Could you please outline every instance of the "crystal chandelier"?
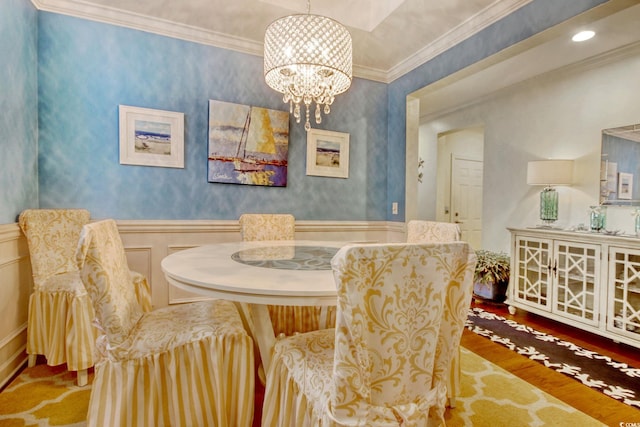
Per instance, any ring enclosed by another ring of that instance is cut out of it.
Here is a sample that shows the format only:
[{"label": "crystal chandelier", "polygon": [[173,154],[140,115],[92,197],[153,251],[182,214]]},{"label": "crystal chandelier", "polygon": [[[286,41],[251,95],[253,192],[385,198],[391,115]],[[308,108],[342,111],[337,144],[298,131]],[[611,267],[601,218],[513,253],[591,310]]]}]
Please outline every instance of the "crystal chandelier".
[{"label": "crystal chandelier", "polygon": [[326,17],[310,14],[310,0],[308,0],[308,14],[300,14],[283,17],[270,24],[266,29],[264,47],[264,72],[266,83],[273,89],[283,94],[283,101],[290,104],[290,110],[299,124],[301,117],[300,106],[302,102],[306,109],[305,131],[309,131],[311,127],[309,119],[311,104],[315,103],[315,120],[317,124],[321,123],[321,105],[325,114],[329,114],[335,95],[345,92],[350,87],[352,76],[352,39],[347,29],[337,21]]}]

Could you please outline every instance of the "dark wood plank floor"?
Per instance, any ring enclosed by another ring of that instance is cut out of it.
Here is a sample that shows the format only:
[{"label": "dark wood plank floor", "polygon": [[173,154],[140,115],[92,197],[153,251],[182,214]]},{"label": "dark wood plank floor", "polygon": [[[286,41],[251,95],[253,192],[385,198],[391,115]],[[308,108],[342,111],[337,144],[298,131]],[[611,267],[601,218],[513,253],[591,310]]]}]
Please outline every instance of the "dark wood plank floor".
[{"label": "dark wood plank floor", "polygon": [[[545,367],[539,363],[531,360],[487,339],[465,330],[462,339],[462,345],[477,354],[561,400],[609,426],[622,427],[636,423],[640,424],[640,411],[581,384],[579,382]],[[473,305],[530,326],[538,330],[572,342],[583,347],[636,367],[640,367],[640,349],[617,343],[605,338],[520,310],[514,315],[510,315],[505,305],[486,302],[474,303]],[[257,380],[256,385],[256,399],[254,427],[260,426],[264,388]]]}]

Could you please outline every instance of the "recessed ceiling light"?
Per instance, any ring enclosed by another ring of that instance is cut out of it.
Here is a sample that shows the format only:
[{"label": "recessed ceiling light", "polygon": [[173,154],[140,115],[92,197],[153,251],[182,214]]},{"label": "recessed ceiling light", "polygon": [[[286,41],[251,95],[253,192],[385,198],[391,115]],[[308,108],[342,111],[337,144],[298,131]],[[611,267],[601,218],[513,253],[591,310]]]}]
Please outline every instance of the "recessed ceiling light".
[{"label": "recessed ceiling light", "polygon": [[572,38],[573,42],[578,42],[585,41],[590,39],[595,35],[595,31],[586,30],[588,31],[582,31],[575,34]]}]

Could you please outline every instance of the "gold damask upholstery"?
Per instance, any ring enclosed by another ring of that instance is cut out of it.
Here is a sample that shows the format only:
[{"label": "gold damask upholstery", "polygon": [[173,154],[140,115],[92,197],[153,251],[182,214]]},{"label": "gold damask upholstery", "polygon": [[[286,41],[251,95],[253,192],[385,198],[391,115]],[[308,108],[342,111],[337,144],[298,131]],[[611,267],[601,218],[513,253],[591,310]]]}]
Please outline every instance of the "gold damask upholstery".
[{"label": "gold damask upholstery", "polygon": [[245,241],[283,240],[293,240],[295,237],[295,216],[288,214],[242,214],[239,219],[242,238]]},{"label": "gold damask upholstery", "polygon": [[471,296],[475,254],[466,242],[427,244],[352,244],[339,250],[332,262],[338,293],[338,309],[335,329],[320,330],[281,339],[276,344],[267,378],[262,426],[414,426],[438,425],[444,422],[448,376],[452,356],[457,352]]},{"label": "gold damask upholstery", "polygon": [[407,223],[407,243],[434,242],[446,242],[459,241],[461,238],[461,232],[458,224],[445,222],[418,220],[412,220]]},{"label": "gold damask upholstery", "polygon": [[248,427],[252,424],[254,400],[254,357],[252,341],[244,329],[240,315],[232,301],[216,300],[171,306],[145,313],[136,299],[124,250],[115,222],[111,220],[104,220],[86,225],[82,231],[76,256],[82,279],[94,307],[101,334],[97,342],[97,359],[87,418],[88,426],[233,426]]},{"label": "gold damask upholstery", "polygon": [[[242,214],[239,219],[240,228],[243,241],[288,240],[295,240],[295,219],[293,215],[287,214]],[[321,307],[301,306],[287,306],[269,305],[268,308],[276,336],[280,334],[291,335],[297,332],[305,332],[318,329],[320,325],[320,319]]]},{"label": "gold damask upholstery", "polygon": [[[407,225],[407,243],[431,243],[460,241],[461,237],[461,232],[458,224],[454,223],[419,220],[410,220]],[[460,353],[455,355],[452,363],[448,391],[449,405],[455,408],[456,400],[460,386]]]},{"label": "gold damask upholstery", "polygon": [[[93,308],[80,278],[75,256],[78,241],[82,227],[90,221],[90,211],[83,209],[29,209],[22,212],[19,217],[19,224],[28,241],[34,284],[34,291],[29,298],[27,352],[29,356],[29,366],[35,366],[37,354],[44,355],[49,365],[54,366],[67,363],[69,371],[78,371],[78,384],[82,386],[87,383],[87,369],[94,365],[94,343],[98,333],[92,325]],[[148,283],[145,277],[138,273],[134,273],[135,293],[146,311],[151,310],[151,297]]]}]

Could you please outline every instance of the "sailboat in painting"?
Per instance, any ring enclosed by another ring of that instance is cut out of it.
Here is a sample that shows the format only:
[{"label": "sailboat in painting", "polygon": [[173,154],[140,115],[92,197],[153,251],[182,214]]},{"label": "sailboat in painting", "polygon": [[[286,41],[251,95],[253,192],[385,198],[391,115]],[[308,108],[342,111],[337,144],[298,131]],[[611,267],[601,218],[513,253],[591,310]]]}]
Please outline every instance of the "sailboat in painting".
[{"label": "sailboat in painting", "polygon": [[286,186],[286,177],[288,150],[288,123],[289,117],[287,112],[216,101],[210,101],[209,136],[209,182],[218,182],[261,185]]},{"label": "sailboat in painting", "polygon": [[243,129],[236,156],[233,161],[235,170],[243,172],[258,171],[263,171],[265,167],[265,164],[259,164],[256,158],[248,157],[246,147],[250,128],[252,107],[249,107]]}]

